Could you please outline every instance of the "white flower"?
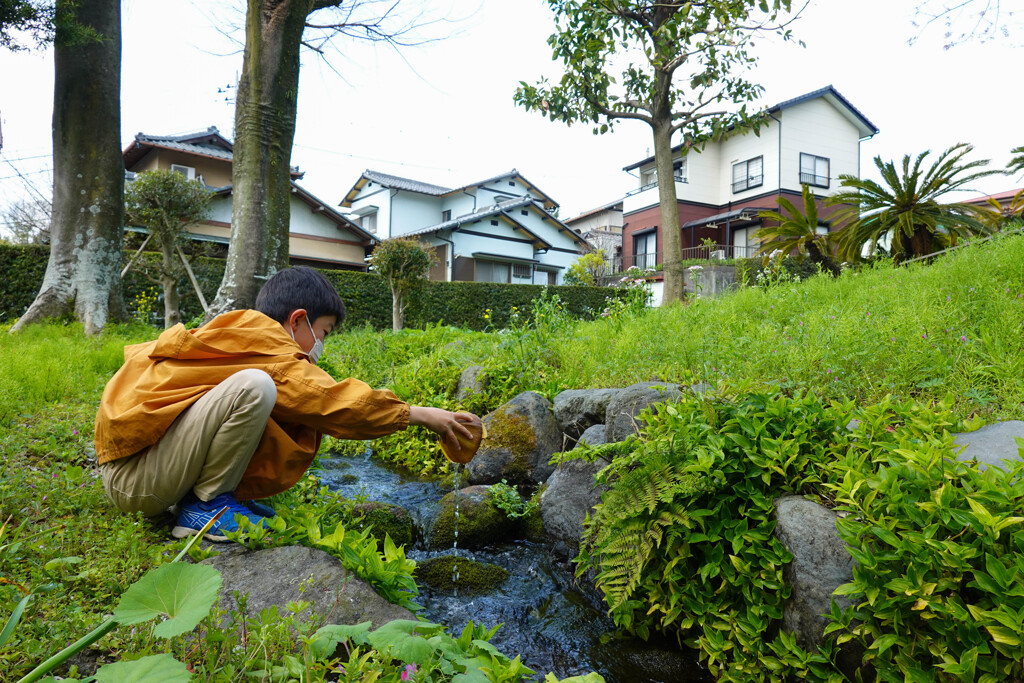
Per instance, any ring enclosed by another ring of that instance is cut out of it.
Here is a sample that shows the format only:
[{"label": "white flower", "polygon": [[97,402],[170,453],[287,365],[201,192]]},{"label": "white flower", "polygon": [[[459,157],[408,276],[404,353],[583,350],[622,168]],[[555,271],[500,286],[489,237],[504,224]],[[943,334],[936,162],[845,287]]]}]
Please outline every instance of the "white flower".
[{"label": "white flower", "polygon": [[691,272],[698,272],[703,270],[703,266],[699,265],[693,265],[687,269]]},{"label": "white flower", "polygon": [[773,260],[777,257],[783,254],[783,253],[781,249],[776,249],[771,252],[769,256],[769,260]]}]

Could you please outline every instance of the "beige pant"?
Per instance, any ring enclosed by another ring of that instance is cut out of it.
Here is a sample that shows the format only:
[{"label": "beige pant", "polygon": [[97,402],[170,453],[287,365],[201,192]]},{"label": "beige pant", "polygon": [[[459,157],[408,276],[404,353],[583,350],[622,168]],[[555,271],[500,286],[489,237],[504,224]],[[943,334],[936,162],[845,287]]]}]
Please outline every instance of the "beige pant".
[{"label": "beige pant", "polygon": [[260,369],[242,369],[228,378],[197,401],[179,416],[156,444],[132,456],[105,463],[100,467],[105,490],[117,508],[125,512],[141,512],[146,516],[156,515],[175,504],[191,490],[200,499],[205,501],[236,489],[261,438],[276,400],[276,387],[270,376]]}]

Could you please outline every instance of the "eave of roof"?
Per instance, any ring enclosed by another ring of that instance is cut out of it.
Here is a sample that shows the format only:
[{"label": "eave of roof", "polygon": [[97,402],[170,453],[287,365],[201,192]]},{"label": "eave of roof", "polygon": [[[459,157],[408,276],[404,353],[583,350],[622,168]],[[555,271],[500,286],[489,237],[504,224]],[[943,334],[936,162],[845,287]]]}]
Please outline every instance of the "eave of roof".
[{"label": "eave of roof", "polygon": [[527,190],[535,193],[541,197],[544,202],[545,208],[553,208],[561,206],[549,196],[538,188],[514,168],[511,171],[480,181],[447,191],[443,196],[449,195],[461,192],[468,189],[482,187],[491,183],[510,178],[517,178],[526,186]]},{"label": "eave of roof", "polygon": [[[843,106],[855,121],[862,138],[870,137],[879,133],[879,129],[831,85],[782,102],[767,108],[767,113],[775,113],[798,104],[820,97],[829,97],[834,100],[833,104],[839,104]],[[653,155],[622,168],[627,172],[652,162],[655,158]],[[671,148],[674,155],[686,145],[685,141]]]},{"label": "eave of roof", "polygon": [[733,220],[745,215],[753,217],[744,220],[753,220],[758,217],[758,214],[763,211],[771,211],[776,210],[766,207],[746,207],[706,217],[693,220],[683,224],[682,229]]},{"label": "eave of roof", "polygon": [[567,219],[564,221],[567,225],[600,212],[618,207],[620,211],[622,210],[623,200],[619,199],[604,205],[594,208],[584,212],[572,218]]}]

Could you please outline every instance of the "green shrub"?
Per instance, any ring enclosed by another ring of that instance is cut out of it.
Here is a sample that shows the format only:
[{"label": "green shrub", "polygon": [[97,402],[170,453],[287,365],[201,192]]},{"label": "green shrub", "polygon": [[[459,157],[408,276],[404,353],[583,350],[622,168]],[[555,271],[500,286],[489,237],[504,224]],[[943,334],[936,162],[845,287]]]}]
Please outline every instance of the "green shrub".
[{"label": "green shrub", "polygon": [[[479,330],[507,325],[513,306],[529,315],[533,302],[546,290],[557,293],[567,312],[577,318],[592,319],[608,305],[608,300],[623,296],[625,292],[616,288],[522,285],[475,282],[428,282],[418,290],[411,293],[406,318],[407,325],[422,328],[442,322],[460,328]],[[0,320],[9,320],[21,316],[35,298],[41,284],[49,255],[48,246],[16,246],[0,244]],[[353,271],[323,270],[324,274],[338,290],[347,309],[345,328],[352,329],[368,324],[375,329],[389,329],[392,323],[392,299],[389,287],[380,275]],[[195,256],[189,261],[208,303],[214,299],[226,265],[222,259]],[[178,284],[182,320],[189,320],[202,315],[202,308],[189,280],[183,275]],[[133,267],[123,279],[124,299],[128,304],[155,285],[138,269]],[[154,264],[159,261],[159,254],[149,252],[139,257]],[[485,320],[482,313],[489,308],[496,313],[491,320]],[[135,254],[125,252],[125,262]]]},{"label": "green shrub", "polygon": [[833,630],[843,634],[838,638],[858,640],[883,681],[1015,681],[1024,679],[1024,503],[1024,463],[1018,461],[1006,470],[990,467],[979,473],[976,465],[956,460],[949,413],[951,401],[937,408],[888,401],[857,412],[860,423],[851,436],[845,454],[834,467],[827,487],[838,509],[847,513],[836,524],[854,559],[853,581],[836,591],[857,603],[841,613],[833,607]]},{"label": "green shrub", "polygon": [[829,661],[830,653],[808,653],[799,649],[791,638],[780,632],[782,605],[791,593],[783,578],[783,568],[793,557],[774,536],[774,498],[788,493],[804,494],[817,490],[833,434],[843,431],[852,406],[826,405],[813,395],[798,393],[791,398],[778,393],[753,392],[732,400],[716,396],[692,396],[677,404],[664,405],[657,415],[648,415],[644,436],[598,475],[598,482],[612,486],[585,525],[576,575],[592,570],[617,625],[646,639],[652,632],[665,632],[696,648],[718,680],[834,680],[838,677]]}]

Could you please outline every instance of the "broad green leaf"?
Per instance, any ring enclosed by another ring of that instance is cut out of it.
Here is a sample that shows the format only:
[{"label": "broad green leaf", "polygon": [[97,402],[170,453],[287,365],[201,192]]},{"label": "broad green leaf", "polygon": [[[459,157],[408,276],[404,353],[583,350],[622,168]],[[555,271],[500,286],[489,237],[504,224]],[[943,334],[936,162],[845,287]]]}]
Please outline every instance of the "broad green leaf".
[{"label": "broad green leaf", "polygon": [[81,563],[83,559],[77,556],[71,556],[69,557],[64,557],[52,559],[44,564],[44,571],[51,572],[59,567]]},{"label": "broad green leaf", "polygon": [[318,629],[311,644],[311,650],[316,658],[320,659],[330,656],[334,651],[339,643],[343,641],[350,641],[356,644],[369,644],[367,635],[372,625],[370,621],[354,625],[339,625],[329,624]]},{"label": "broad green leaf", "polygon": [[876,639],[871,647],[878,649],[876,650],[881,654],[891,647],[898,641],[899,637],[897,634],[886,634]]},{"label": "broad green leaf", "polygon": [[996,626],[985,626],[992,636],[994,641],[1013,647],[1017,647],[1021,644],[1021,640],[1018,634],[1008,628]]},{"label": "broad green leaf", "polygon": [[[105,665],[96,671],[95,676],[96,683],[184,683],[190,681],[192,677],[185,664],[174,659],[172,655],[166,654],[149,656],[133,661],[119,662]],[[180,565],[176,563],[162,566],[200,566],[198,565]]]},{"label": "broad green leaf", "polygon": [[212,566],[175,563],[168,563],[150,571],[124,593],[113,613],[114,619],[123,624],[134,624],[160,617],[168,617],[153,630],[155,635],[162,638],[169,638],[190,631],[208,614],[218,595],[222,582],[221,574]]}]

